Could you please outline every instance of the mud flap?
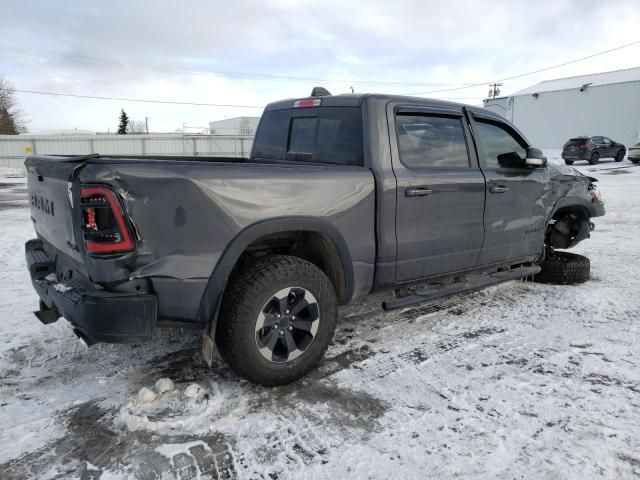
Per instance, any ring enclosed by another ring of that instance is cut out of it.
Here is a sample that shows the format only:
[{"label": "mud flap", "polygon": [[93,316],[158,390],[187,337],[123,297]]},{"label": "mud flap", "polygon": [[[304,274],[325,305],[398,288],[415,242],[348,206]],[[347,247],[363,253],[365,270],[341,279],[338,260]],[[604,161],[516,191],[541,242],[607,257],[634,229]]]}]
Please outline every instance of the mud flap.
[{"label": "mud flap", "polygon": [[55,309],[43,308],[41,303],[41,309],[34,312],[35,316],[40,320],[40,322],[46,325],[56,322],[60,317],[59,312]]},{"label": "mud flap", "polygon": [[203,340],[202,353],[205,361],[210,368],[213,363],[214,354],[215,346],[214,341],[209,334],[205,332],[203,335]]}]

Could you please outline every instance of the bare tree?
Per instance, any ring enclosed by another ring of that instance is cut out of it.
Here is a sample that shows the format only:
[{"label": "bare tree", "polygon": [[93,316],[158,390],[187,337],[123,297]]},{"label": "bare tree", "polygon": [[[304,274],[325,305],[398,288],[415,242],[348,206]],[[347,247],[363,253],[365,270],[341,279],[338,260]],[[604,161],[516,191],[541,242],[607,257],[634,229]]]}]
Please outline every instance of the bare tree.
[{"label": "bare tree", "polygon": [[23,113],[20,109],[17,101],[15,97],[15,90],[12,84],[2,75],[0,75],[0,134],[8,134],[12,135],[27,132],[27,128],[24,124]]},{"label": "bare tree", "polygon": [[132,134],[142,134],[146,133],[146,125],[145,121],[141,120],[129,120],[127,127],[127,133]]}]

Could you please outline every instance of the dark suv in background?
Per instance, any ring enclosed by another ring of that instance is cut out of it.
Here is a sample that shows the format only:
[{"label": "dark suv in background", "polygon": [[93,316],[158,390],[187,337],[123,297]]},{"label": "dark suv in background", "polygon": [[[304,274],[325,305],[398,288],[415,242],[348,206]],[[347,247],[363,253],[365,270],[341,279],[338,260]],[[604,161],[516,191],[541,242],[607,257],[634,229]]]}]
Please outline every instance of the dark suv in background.
[{"label": "dark suv in background", "polygon": [[571,138],[563,147],[562,157],[567,165],[571,165],[577,160],[585,160],[593,165],[598,163],[601,158],[613,158],[617,162],[621,162],[624,158],[626,151],[625,145],[613,141],[607,137],[599,136],[592,136],[590,137],[581,137]]}]

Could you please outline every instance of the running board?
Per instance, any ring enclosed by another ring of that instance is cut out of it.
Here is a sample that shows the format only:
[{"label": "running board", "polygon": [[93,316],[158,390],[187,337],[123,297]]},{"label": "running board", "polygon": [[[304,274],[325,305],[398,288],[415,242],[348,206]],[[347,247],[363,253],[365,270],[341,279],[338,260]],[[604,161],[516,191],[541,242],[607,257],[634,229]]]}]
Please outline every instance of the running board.
[{"label": "running board", "polygon": [[541,267],[537,265],[514,268],[485,275],[480,275],[475,277],[471,277],[463,281],[445,285],[433,287],[423,294],[417,294],[383,301],[382,307],[385,311],[389,311],[407,307],[422,303],[428,302],[458,294],[466,293],[505,282],[524,278],[532,276],[540,272]]}]

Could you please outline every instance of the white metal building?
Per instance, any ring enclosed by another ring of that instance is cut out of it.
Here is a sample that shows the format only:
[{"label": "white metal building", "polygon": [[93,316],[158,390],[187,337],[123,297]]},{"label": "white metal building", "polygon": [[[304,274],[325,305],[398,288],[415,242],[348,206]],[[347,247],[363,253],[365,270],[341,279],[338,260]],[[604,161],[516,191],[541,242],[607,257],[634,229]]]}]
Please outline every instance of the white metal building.
[{"label": "white metal building", "polygon": [[540,148],[561,148],[569,138],[581,135],[602,135],[629,146],[640,142],[640,67],[630,69],[545,81],[519,91],[510,96],[484,100],[484,107],[504,116],[518,127],[534,145]]},{"label": "white metal building", "polygon": [[254,135],[259,121],[261,117],[250,117],[242,116],[222,120],[214,121],[209,123],[209,133],[220,135]]},{"label": "white metal building", "polygon": [[32,154],[85,155],[90,153],[129,155],[199,155],[245,157],[250,154],[253,137],[246,135],[168,134],[114,135],[92,134],[66,135],[39,135],[25,134],[23,135],[0,135],[0,167],[21,167],[26,156]]}]

